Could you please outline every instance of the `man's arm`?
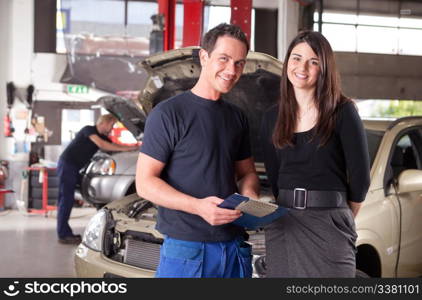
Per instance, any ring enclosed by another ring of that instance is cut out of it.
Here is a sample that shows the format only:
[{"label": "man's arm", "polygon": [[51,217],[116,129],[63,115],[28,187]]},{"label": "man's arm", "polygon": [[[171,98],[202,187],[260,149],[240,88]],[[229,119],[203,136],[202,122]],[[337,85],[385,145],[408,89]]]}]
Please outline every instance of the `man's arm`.
[{"label": "man's arm", "polygon": [[90,140],[96,144],[101,150],[110,151],[132,151],[137,150],[140,148],[137,146],[128,146],[111,143],[101,138],[96,134],[93,134],[89,136]]},{"label": "man's arm", "polygon": [[259,199],[259,192],[260,188],[259,181],[256,171],[253,158],[251,157],[237,162],[235,164],[236,177],[238,182],[240,195],[241,194],[253,199]]},{"label": "man's arm", "polygon": [[198,215],[212,225],[220,225],[232,222],[242,215],[239,211],[220,208],[218,206],[223,200],[215,196],[199,199],[183,193],[175,189],[160,178],[160,175],[166,164],[149,156],[141,152],[138,158],[136,176],[136,188],[138,195],[158,205],[171,209],[183,211],[192,214]]}]

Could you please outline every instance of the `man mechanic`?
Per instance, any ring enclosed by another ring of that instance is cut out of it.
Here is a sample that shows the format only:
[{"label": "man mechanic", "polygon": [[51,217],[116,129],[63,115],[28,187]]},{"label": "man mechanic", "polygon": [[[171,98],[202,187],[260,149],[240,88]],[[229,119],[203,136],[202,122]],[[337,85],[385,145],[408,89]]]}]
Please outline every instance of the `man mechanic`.
[{"label": "man mechanic", "polygon": [[249,128],[246,116],[235,106],[221,99],[221,95],[230,91],[239,79],[243,71],[249,47],[246,35],[235,25],[221,24],[211,30],[204,36],[199,54],[202,69],[198,80],[192,89],[160,103],[152,110],[147,119],[143,141],[138,160],[136,179],[137,191],[140,196],[153,202],[159,206],[157,228],[165,237],[160,254],[160,261],[155,277],[252,277],[251,246],[245,242],[246,232],[241,228],[231,223],[241,216],[241,211],[217,207],[223,199],[236,192],[252,198],[258,198],[259,183],[250,149]]}]

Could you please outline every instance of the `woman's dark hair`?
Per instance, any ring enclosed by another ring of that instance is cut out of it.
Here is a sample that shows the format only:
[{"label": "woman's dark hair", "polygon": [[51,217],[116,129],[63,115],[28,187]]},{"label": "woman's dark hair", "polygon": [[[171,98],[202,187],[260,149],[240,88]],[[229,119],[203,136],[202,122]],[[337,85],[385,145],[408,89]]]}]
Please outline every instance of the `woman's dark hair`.
[{"label": "woman's dark hair", "polygon": [[202,40],[201,46],[209,55],[214,50],[217,39],[222,36],[228,36],[238,40],[245,44],[247,51],[249,51],[249,43],[245,34],[238,26],[231,24],[221,23],[207,32],[204,36]]},{"label": "woman's dark hair", "polygon": [[319,113],[316,124],[314,134],[320,137],[320,145],[324,145],[329,139],[335,127],[337,107],[341,104],[351,100],[343,95],[341,88],[340,78],[336,65],[333,51],[328,41],[321,33],[312,31],[301,31],[294,39],[289,46],[284,60],[280,87],[281,91],[279,100],[277,120],[275,126],[272,137],[273,143],[277,148],[281,148],[287,145],[292,145],[292,140],[297,123],[298,104],[295,97],[293,87],[288,78],[287,73],[288,60],[294,47],[301,43],[305,43],[309,45],[315,53],[319,59],[320,71],[316,84],[315,95],[315,104]]}]

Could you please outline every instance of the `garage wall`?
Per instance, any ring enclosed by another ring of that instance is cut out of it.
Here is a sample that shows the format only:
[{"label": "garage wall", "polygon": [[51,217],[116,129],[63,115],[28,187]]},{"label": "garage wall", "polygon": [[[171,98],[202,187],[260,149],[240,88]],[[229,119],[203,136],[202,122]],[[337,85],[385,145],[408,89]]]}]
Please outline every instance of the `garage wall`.
[{"label": "garage wall", "polygon": [[[31,71],[30,67],[32,58],[33,38],[32,27],[33,29],[33,1],[27,0],[2,0],[0,3],[0,39],[2,42],[0,49],[0,112],[3,118],[7,109],[6,94],[6,82],[12,81],[18,86],[28,86],[31,82]],[[13,138],[5,138],[3,133],[4,127],[3,122],[1,122],[0,143],[0,159],[10,159],[13,145]],[[27,156],[18,156],[12,157],[16,160],[25,160]]]},{"label": "garage wall", "polygon": [[[10,43],[10,38],[9,25],[10,21],[11,0],[4,0],[0,2],[0,37],[4,46],[0,48],[0,116],[2,117],[5,115],[7,106],[6,101],[6,79],[8,78],[9,62],[9,47],[6,46]],[[4,130],[3,118],[0,121],[0,144],[2,145],[0,148],[0,159],[5,158],[6,154],[6,146],[5,148],[6,141],[3,134]]]},{"label": "garage wall", "polygon": [[25,0],[19,0],[15,1],[10,1],[12,9],[11,12],[11,25],[9,23],[11,36],[10,37],[11,42],[9,46],[10,47],[9,60],[11,63],[9,71],[11,75],[11,80],[18,86],[24,86],[31,83],[31,67],[33,48],[33,25],[34,21],[33,14],[33,1]]},{"label": "garage wall", "polygon": [[422,86],[421,82],[422,74],[422,56],[390,55],[359,53],[355,53],[337,52],[336,54],[338,65],[341,75],[343,89],[347,96],[359,99],[387,99],[422,100]]},{"label": "garage wall", "polygon": [[33,115],[44,116],[45,118],[45,126],[54,133],[48,140],[49,141],[43,144],[48,145],[61,145],[61,141],[62,109],[72,109],[76,110],[85,109],[89,109],[94,111],[94,120],[98,119],[100,115],[100,108],[93,108],[96,102],[73,102],[51,101],[35,101],[33,109]]}]

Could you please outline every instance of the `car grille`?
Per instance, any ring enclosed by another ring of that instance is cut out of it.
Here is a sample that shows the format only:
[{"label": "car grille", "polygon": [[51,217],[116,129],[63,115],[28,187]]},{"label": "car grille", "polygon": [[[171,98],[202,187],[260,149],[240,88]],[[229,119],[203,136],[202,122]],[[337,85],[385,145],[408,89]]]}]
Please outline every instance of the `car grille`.
[{"label": "car grille", "polygon": [[150,270],[156,270],[158,266],[160,254],[160,244],[153,243],[136,240],[130,239],[125,239],[126,252],[124,258],[124,263],[134,266]]}]

